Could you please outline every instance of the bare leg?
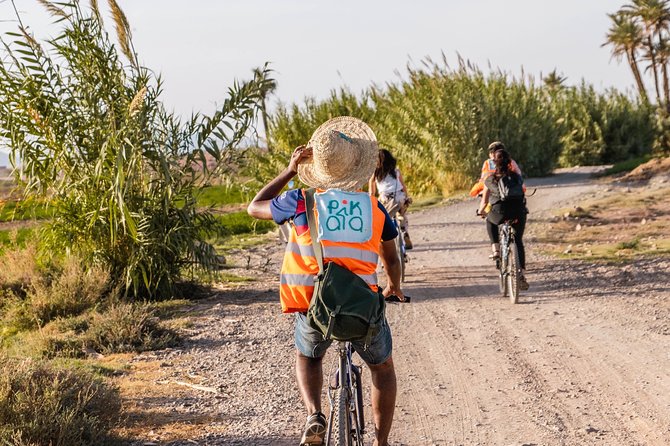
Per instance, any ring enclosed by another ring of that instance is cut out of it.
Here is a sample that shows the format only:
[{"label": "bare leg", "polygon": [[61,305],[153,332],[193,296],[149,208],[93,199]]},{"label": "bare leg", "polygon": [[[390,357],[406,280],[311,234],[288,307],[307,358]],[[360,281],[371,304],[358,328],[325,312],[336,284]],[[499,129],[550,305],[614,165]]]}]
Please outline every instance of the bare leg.
[{"label": "bare leg", "polygon": [[310,358],[303,355],[299,352],[296,352],[296,377],[299,390],[304,404],[307,411],[307,416],[321,411],[321,391],[323,382],[322,369],[322,358]]},{"label": "bare leg", "polygon": [[385,362],[378,365],[369,365],[371,373],[372,385],[372,391],[371,398],[376,437],[374,446],[387,446],[394,413],[397,389],[396,377],[392,357]]}]

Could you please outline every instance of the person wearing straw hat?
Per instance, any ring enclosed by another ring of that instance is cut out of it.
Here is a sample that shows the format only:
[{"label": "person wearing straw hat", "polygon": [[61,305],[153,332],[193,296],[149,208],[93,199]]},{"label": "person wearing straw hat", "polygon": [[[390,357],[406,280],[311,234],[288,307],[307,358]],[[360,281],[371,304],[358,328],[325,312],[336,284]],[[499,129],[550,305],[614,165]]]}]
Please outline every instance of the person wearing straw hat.
[{"label": "person wearing straw hat", "polygon": [[[274,221],[279,224],[290,221],[291,231],[284,258],[280,280],[280,299],[283,313],[295,313],[296,377],[300,393],[307,412],[307,420],[300,445],[323,445],[327,421],[321,410],[321,390],[323,382],[322,359],[331,342],[307,323],[306,314],[314,287],[314,279],[319,272],[318,264],[315,258],[306,213],[313,212],[318,222],[319,238],[322,242],[324,262],[333,262],[350,270],[366,281],[371,288],[377,289],[376,273],[377,259],[381,257],[387,284],[383,291],[384,297],[395,295],[402,301],[406,300],[400,288],[400,266],[395,251],[394,239],[398,234],[388,214],[375,198],[361,191],[377,167],[378,149],[375,135],[371,128],[361,120],[346,116],[331,119],[321,125],[314,133],[307,144],[295,149],[287,167],[259,191],[247,208],[252,217]],[[374,444],[381,446],[387,445],[394,412],[397,387],[392,355],[392,338],[389,326],[384,319],[381,330],[368,344],[352,341],[353,347],[370,368],[372,379],[372,405],[376,437]],[[328,203],[338,207],[338,219],[325,221],[324,213],[305,208],[305,189],[293,189],[279,195],[289,181],[297,175],[303,183],[332,198]],[[352,212],[360,210],[346,197],[355,197],[363,212]],[[355,213],[357,217],[346,220]]]}]

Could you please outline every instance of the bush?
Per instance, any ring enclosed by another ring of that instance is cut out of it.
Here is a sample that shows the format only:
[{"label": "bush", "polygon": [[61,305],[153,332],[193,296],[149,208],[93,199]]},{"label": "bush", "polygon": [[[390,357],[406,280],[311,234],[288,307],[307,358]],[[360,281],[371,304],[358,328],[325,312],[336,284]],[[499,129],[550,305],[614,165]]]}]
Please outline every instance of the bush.
[{"label": "bush", "polygon": [[82,371],[57,368],[46,363],[27,360],[20,361],[4,357],[0,359],[0,444],[32,446],[96,446],[113,443],[108,431],[118,419],[121,405],[117,390],[105,384],[100,380]]},{"label": "bush", "polygon": [[31,284],[32,288],[28,293],[26,301],[31,317],[41,325],[51,321],[58,317],[65,317],[76,316],[101,303],[110,295],[110,277],[108,272],[98,266],[94,265],[84,268],[80,260],[73,257],[66,257],[63,267],[51,273],[52,277],[48,280],[38,280]]},{"label": "bush", "polygon": [[89,323],[89,327],[83,335],[83,341],[87,348],[103,354],[152,350],[162,349],[176,345],[178,338],[174,332],[161,326],[159,320],[149,306],[138,304],[124,304],[120,303],[112,306],[101,313],[94,313]]},{"label": "bush", "polygon": [[96,1],[84,9],[77,1],[56,4],[43,1],[61,28],[52,39],[40,44],[22,26],[5,46],[0,61],[0,137],[12,151],[12,159],[21,159],[21,179],[25,195],[38,201],[48,197],[54,217],[43,228],[42,237],[48,253],[76,252],[88,264],[103,264],[115,284],[121,283],[125,295],[154,298],[170,297],[185,264],[208,268],[216,264],[216,254],[204,234],[215,230],[215,222],[208,210],[198,208],[196,198],[198,189],[233,166],[244,151],[238,148],[254,121],[263,89],[270,81],[267,68],[256,71],[253,80],[233,85],[219,109],[210,117],[196,114],[185,120],[166,110],[159,98],[162,91],[161,81],[150,69],[141,66],[132,50],[130,25],[115,1],[110,3],[120,45],[114,45],[104,28]]}]

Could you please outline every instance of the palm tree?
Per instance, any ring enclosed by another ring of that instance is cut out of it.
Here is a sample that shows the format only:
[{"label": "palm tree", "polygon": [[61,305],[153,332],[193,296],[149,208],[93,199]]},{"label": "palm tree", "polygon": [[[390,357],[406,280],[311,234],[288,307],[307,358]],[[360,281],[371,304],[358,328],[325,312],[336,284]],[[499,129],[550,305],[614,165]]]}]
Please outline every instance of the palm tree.
[{"label": "palm tree", "polygon": [[664,31],[667,31],[670,20],[670,11],[667,0],[633,0],[631,5],[626,5],[621,9],[626,13],[631,15],[635,20],[639,20],[643,28],[643,41],[645,53],[644,58],[650,62],[650,65],[646,68],[652,71],[655,85],[657,100],[658,104],[661,105],[661,95],[660,91],[661,87],[659,79],[659,70],[663,71],[656,51],[658,47],[658,43],[662,41]]},{"label": "palm tree", "polygon": [[[275,79],[266,79],[267,81],[264,85],[263,89],[260,92],[260,101],[259,106],[263,123],[265,139],[268,149],[271,149],[270,134],[269,136],[268,114],[266,106],[266,102],[269,96],[275,92],[278,85]],[[253,69],[254,76],[258,76],[265,72],[267,78],[267,67],[263,68],[258,67]]]},{"label": "palm tree", "polygon": [[637,54],[641,47],[643,40],[642,30],[633,17],[625,11],[620,10],[616,13],[608,15],[613,22],[607,34],[607,40],[602,46],[609,45],[613,46],[612,55],[619,60],[625,55],[633,73],[640,96],[645,103],[649,102],[645,86],[638,65]]},{"label": "palm tree", "polygon": [[560,74],[555,69],[542,79],[546,87],[553,91],[554,90],[558,90],[563,87],[563,84],[568,78]]},{"label": "palm tree", "polygon": [[668,68],[668,63],[670,63],[670,42],[666,39],[659,41],[656,46],[655,52],[657,56],[657,60],[660,65],[663,82],[663,87],[665,106],[666,111],[670,112],[670,86]]}]

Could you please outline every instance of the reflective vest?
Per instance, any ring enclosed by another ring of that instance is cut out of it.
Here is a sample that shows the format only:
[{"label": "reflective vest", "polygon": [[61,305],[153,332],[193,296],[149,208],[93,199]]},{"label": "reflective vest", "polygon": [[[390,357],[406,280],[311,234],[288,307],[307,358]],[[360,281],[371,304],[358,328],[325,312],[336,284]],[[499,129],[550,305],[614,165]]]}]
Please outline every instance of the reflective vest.
[{"label": "reflective vest", "polygon": [[[475,197],[483,191],[484,187],[484,182],[487,177],[491,175],[495,172],[495,161],[489,158],[484,163],[481,170],[481,175],[479,181],[473,185],[469,193],[470,196]],[[511,171],[521,175],[521,171],[517,163],[511,159],[509,167]],[[526,190],[524,185],[524,191]]]},{"label": "reflective vest", "polygon": [[[313,248],[310,234],[308,230],[298,236],[295,226],[291,224],[291,229],[282,265],[280,277],[280,299],[283,313],[304,312],[308,309],[314,288],[314,279],[318,275],[319,269]],[[366,243],[354,243],[322,241],[324,263],[333,262],[350,270],[358,275],[374,290],[378,290],[376,271],[377,267],[382,233],[385,221],[385,214],[379,209],[376,197],[370,197],[373,211],[372,236]],[[313,212],[317,211],[306,209]]]}]

